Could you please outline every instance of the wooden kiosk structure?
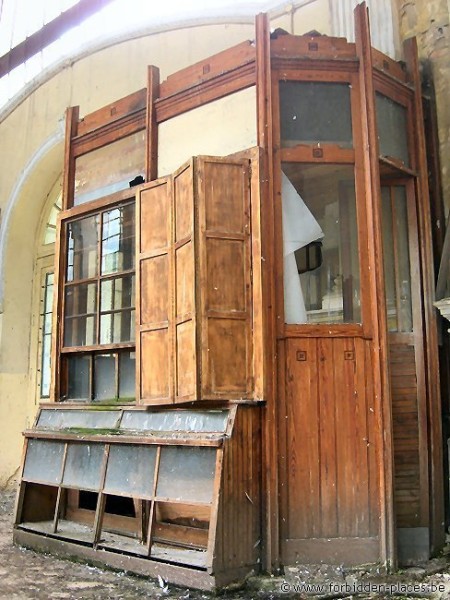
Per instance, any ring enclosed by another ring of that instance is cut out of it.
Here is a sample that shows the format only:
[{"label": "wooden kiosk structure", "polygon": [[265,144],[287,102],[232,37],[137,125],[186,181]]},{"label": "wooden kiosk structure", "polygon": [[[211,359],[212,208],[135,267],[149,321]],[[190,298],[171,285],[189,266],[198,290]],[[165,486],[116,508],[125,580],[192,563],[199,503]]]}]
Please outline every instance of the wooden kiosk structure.
[{"label": "wooden kiosk structure", "polygon": [[[443,544],[442,443],[427,173],[417,52],[413,39],[405,45],[406,64],[399,64],[371,48],[367,10],[363,3],[355,9],[356,43],[320,35],[293,36],[277,30],[271,36],[263,14],[256,20],[256,43],[247,42],[172,75],[160,84],[157,67],[148,68],[148,87],[80,119],[77,107],[68,109],[63,209],[58,227],[52,402],[42,405],[34,427],[25,433],[25,455],[14,530],[16,542],[150,574],[159,574],[173,582],[211,589],[256,571],[296,563],[384,563],[387,567],[429,556]],[[159,124],[205,103],[256,85],[258,147],[227,157],[195,157],[168,176],[157,174]]]}]

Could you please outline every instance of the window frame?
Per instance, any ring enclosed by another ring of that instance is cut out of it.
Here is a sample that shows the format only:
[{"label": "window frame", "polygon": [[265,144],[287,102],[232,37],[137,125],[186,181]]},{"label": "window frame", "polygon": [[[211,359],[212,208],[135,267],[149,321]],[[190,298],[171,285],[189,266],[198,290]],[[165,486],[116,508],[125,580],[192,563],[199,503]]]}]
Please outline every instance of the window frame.
[{"label": "window frame", "polygon": [[[279,280],[277,287],[277,302],[279,316],[278,335],[281,338],[323,334],[337,336],[371,337],[371,318],[369,313],[368,280],[367,268],[364,263],[368,248],[367,232],[364,225],[367,221],[366,207],[360,196],[365,187],[363,163],[360,94],[360,87],[357,63],[338,69],[334,72],[324,72],[320,64],[314,62],[301,70],[293,68],[280,68],[272,70],[272,86],[274,133],[274,144],[277,149],[275,156],[274,185],[281,199],[281,172],[283,163],[346,165],[353,167],[355,175],[356,213],[356,226],[358,238],[361,315],[361,323],[316,323],[286,324],[284,316],[283,253],[283,244],[281,202],[277,202],[275,207],[277,226],[276,236],[277,240],[277,268]],[[350,103],[352,130],[352,148],[344,148],[335,143],[308,144],[303,142],[293,147],[281,147],[280,99],[279,84],[283,81],[334,83],[347,83],[350,87]]]},{"label": "window frame", "polygon": [[[89,404],[103,402],[94,400],[93,384],[89,382],[90,398],[67,398],[68,385],[67,368],[67,357],[71,355],[90,355],[92,365],[96,354],[115,353],[130,351],[134,353],[136,346],[135,341],[123,342],[91,346],[64,346],[64,317],[66,277],[67,271],[68,223],[126,205],[135,205],[136,201],[135,194],[137,188],[132,187],[115,193],[97,200],[64,210],[58,216],[56,250],[56,263],[54,286],[55,293],[53,311],[58,318],[54,319],[52,337],[53,341],[52,348],[52,381],[49,402],[59,402],[63,401],[68,404]],[[111,401],[103,401],[104,404],[130,404],[130,398],[112,398]],[[133,272],[127,270],[127,274],[135,274],[136,264]],[[122,273],[112,274],[112,277],[120,277]],[[100,307],[97,305],[97,315],[100,316]],[[100,273],[95,281],[101,281]],[[92,369],[90,377],[92,381],[93,374]],[[101,230],[99,225],[100,236],[101,238]]]}]

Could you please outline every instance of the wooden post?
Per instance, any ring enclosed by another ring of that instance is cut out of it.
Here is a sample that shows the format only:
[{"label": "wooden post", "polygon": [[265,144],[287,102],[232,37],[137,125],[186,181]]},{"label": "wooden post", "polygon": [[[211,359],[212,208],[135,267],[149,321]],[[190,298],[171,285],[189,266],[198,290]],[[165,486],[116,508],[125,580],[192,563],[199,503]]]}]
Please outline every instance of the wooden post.
[{"label": "wooden post", "polygon": [[367,5],[363,2],[355,8],[355,35],[357,52],[360,62],[361,114],[364,155],[364,175],[367,209],[368,248],[370,272],[369,276],[370,306],[373,319],[372,362],[375,404],[377,457],[379,480],[380,518],[380,559],[389,567],[396,567],[395,531],[393,497],[393,459],[392,420],[389,366],[389,355],[384,284],[381,213],[381,198],[378,141],[376,122],[371,41]]},{"label": "wooden post", "polygon": [[75,177],[75,161],[72,149],[72,138],[77,135],[79,112],[79,106],[67,108],[66,112],[65,133],[65,145],[64,156],[63,179],[62,210],[65,210],[73,206],[74,187]]},{"label": "wooden post", "polygon": [[262,413],[262,442],[263,446],[262,457],[263,472],[262,487],[262,501],[265,520],[263,527],[263,569],[270,570],[279,566],[279,514],[278,491],[278,456],[277,429],[278,415],[276,397],[276,376],[277,372],[276,349],[276,300],[274,274],[274,242],[275,238],[273,172],[273,139],[270,44],[270,29],[267,15],[259,14],[256,18],[256,77],[258,144],[262,149],[261,172],[262,176],[261,187],[262,271],[262,289],[264,340],[265,354],[264,359],[266,376],[264,397],[266,405]]},{"label": "wooden post", "polygon": [[160,79],[159,69],[154,66],[148,66],[148,73],[147,95],[146,118],[146,140],[145,163],[145,177],[147,182],[157,178],[158,166],[158,125],[156,117],[156,113],[155,100],[159,97]]},{"label": "wooden post", "polygon": [[414,136],[417,164],[417,204],[419,227],[420,254],[422,268],[423,304],[424,309],[426,382],[428,407],[429,455],[429,469],[430,485],[429,489],[430,511],[430,548],[432,555],[440,550],[445,543],[444,522],[444,502],[443,461],[442,448],[443,444],[438,350],[436,318],[436,310],[433,305],[435,285],[431,230],[431,218],[428,181],[428,174],[424,128],[420,74],[416,39],[412,38],[404,42],[404,52],[409,76],[415,92],[413,105],[414,117]]}]

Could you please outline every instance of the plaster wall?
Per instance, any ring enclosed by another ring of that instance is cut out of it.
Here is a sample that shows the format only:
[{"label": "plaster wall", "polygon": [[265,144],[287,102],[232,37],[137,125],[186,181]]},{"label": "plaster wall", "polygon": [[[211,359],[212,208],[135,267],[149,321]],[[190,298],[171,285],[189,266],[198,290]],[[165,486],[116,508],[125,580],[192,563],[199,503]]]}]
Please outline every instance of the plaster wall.
[{"label": "plaster wall", "polygon": [[158,131],[158,176],[167,175],[174,171],[192,156],[199,155],[225,155],[240,151],[255,146],[257,142],[256,111],[256,91],[254,86],[247,89],[218,100],[173,118],[161,124]]}]

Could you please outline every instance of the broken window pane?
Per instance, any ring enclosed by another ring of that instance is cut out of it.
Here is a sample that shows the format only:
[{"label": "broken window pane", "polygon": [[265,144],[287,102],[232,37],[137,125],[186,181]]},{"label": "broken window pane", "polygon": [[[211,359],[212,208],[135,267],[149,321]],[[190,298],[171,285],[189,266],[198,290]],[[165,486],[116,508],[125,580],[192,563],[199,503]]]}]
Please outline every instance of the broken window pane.
[{"label": "broken window pane", "polygon": [[[284,163],[283,167],[282,184],[285,322],[289,324],[314,323],[361,323],[359,253],[358,244],[354,171],[354,166],[325,164]],[[320,258],[316,269],[302,273],[296,252],[315,241],[320,242]]]}]

